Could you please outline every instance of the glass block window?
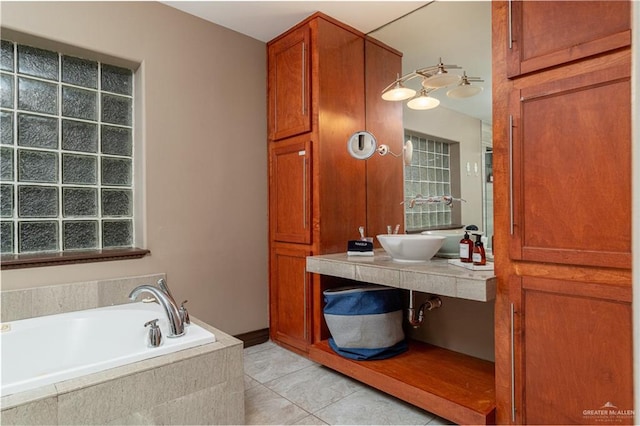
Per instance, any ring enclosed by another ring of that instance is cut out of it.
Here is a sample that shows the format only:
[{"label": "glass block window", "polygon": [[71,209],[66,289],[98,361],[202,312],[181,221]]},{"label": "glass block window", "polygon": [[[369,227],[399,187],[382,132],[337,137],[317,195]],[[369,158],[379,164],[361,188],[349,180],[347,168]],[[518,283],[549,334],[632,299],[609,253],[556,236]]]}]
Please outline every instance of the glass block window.
[{"label": "glass block window", "polygon": [[[413,145],[413,157],[410,165],[405,165],[405,199],[410,199],[420,195],[424,197],[450,195],[460,197],[452,188],[452,164],[459,159],[454,155],[457,150],[453,148],[456,143],[410,131],[405,129],[405,141],[411,141]],[[443,203],[434,203],[419,205],[409,208],[409,204],[405,202],[405,228],[410,231],[448,225],[452,224],[452,213],[451,208]]]},{"label": "glass block window", "polygon": [[133,129],[133,70],[2,40],[0,68],[0,124],[1,128],[0,151],[0,214],[0,249],[3,254],[12,254],[127,247],[134,246]]}]

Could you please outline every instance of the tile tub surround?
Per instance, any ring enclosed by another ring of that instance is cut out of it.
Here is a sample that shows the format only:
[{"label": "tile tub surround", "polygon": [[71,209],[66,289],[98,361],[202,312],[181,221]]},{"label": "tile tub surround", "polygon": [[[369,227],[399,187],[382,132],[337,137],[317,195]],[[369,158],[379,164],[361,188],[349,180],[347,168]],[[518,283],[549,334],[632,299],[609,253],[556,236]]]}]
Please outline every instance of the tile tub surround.
[{"label": "tile tub surround", "polygon": [[0,423],[4,425],[19,424],[242,424],[244,420],[244,391],[242,342],[195,319],[191,320],[213,333],[218,340],[212,343],[43,387],[33,390],[2,397],[0,401],[2,408]]},{"label": "tile tub surround", "polygon": [[[111,369],[82,377],[3,397],[0,400],[1,413],[0,424],[242,424],[244,420],[244,402],[242,342],[231,336],[192,317],[193,322],[214,333],[216,342]],[[140,284],[153,284],[165,274],[150,275],[1,292],[2,322],[44,315],[66,312],[129,302],[128,295],[131,289]]]},{"label": "tile tub surround", "polygon": [[0,291],[0,321],[5,322],[41,316],[95,308],[130,302],[128,295],[136,286],[143,284],[150,284],[155,285],[160,278],[166,278],[165,274],[159,273],[149,275],[82,282],[4,291]]},{"label": "tile tub surround", "polygon": [[449,264],[447,259],[434,258],[424,263],[402,263],[393,261],[382,249],[377,249],[373,257],[348,256],[344,253],[333,254],[307,257],[306,268],[307,272],[338,277],[364,282],[383,285],[432,294],[485,302],[494,300],[496,292],[496,278],[493,271],[473,271]]}]

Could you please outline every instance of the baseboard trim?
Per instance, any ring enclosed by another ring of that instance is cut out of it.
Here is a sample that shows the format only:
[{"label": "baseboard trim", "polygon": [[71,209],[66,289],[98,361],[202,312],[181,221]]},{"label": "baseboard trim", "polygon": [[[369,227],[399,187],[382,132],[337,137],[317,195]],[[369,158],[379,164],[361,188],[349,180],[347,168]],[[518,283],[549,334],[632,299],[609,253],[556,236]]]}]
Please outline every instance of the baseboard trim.
[{"label": "baseboard trim", "polygon": [[269,328],[264,328],[266,329],[262,329],[248,332],[239,334],[234,336],[238,339],[243,341],[245,348],[267,342],[269,339]]}]

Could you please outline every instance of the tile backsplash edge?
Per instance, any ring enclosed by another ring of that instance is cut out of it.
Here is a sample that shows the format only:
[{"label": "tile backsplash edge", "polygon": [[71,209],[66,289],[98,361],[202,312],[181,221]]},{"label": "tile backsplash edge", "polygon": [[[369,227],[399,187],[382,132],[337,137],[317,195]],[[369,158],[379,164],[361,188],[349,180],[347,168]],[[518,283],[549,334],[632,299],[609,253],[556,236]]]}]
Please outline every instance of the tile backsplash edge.
[{"label": "tile backsplash edge", "polygon": [[135,287],[142,284],[150,284],[155,285],[158,279],[167,277],[165,273],[158,273],[148,275],[63,284],[15,290],[0,291],[0,321],[5,322],[41,316],[121,304],[129,303],[128,294]]}]

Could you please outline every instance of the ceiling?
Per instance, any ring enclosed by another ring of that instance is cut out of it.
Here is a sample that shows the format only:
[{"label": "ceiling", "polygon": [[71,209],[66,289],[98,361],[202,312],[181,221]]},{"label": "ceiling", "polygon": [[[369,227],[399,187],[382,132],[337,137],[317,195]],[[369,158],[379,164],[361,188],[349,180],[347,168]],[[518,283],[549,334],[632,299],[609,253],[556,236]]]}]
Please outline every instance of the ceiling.
[{"label": "ceiling", "polygon": [[[469,76],[478,76],[485,80],[481,85],[485,88],[481,94],[471,98],[460,100],[450,100],[445,95],[446,90],[439,90],[431,95],[441,100],[441,106],[461,112],[491,123],[491,24],[490,1],[316,1],[266,1],[163,1],[162,3],[264,42],[271,40],[315,12],[320,11],[365,33],[403,52],[403,72],[407,73],[416,69],[437,64],[440,56],[445,64],[456,64],[462,66]],[[413,89],[419,89],[416,78]]]},{"label": "ceiling", "polygon": [[423,1],[310,1],[303,0],[292,1],[163,1],[162,3],[262,41],[267,42],[284,32],[315,12],[320,11],[365,33],[369,32],[427,3]]}]

